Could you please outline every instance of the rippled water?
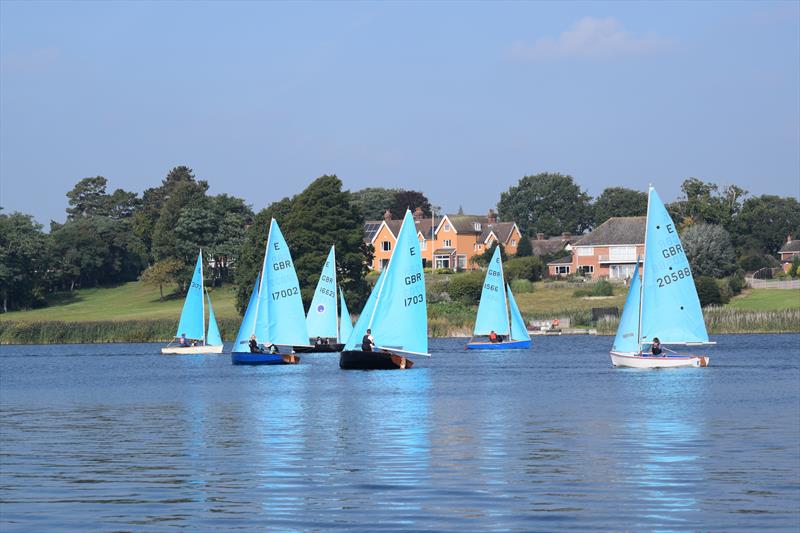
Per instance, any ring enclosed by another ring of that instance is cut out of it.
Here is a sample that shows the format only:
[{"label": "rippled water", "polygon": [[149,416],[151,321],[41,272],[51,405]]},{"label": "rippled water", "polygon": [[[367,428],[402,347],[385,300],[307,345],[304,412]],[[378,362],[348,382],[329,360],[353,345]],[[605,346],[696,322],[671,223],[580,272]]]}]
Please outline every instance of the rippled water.
[{"label": "rippled water", "polygon": [[419,359],[411,371],[340,372],[336,354],[305,355],[300,366],[233,367],[228,356],[160,356],[156,345],[0,346],[0,530],[8,531],[209,529],[348,530],[756,530],[798,530],[800,522],[800,336],[794,335],[717,336],[710,368],[656,371],[612,370],[607,353],[610,337],[536,337],[531,352],[464,353],[462,339],[433,340],[431,359]]}]

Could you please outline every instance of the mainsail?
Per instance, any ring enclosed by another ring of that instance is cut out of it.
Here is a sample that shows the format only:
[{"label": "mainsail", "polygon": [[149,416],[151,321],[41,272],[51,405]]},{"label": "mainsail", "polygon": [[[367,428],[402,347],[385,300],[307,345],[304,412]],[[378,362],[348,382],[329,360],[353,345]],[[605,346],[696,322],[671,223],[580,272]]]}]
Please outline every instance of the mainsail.
[{"label": "mainsail", "polygon": [[499,335],[509,335],[509,320],[500,248],[499,245],[495,250],[488,266],[483,286],[473,334],[478,335],[489,335],[492,330]]},{"label": "mainsail", "polygon": [[202,261],[202,251],[201,251],[196,262],[192,279],[188,289],[175,337],[181,337],[184,333],[188,339],[205,340],[204,305],[203,274]]},{"label": "mainsail", "polygon": [[259,273],[256,279],[241,325],[231,352],[249,352],[248,342],[250,337],[255,329],[255,321],[257,309],[258,296],[258,292],[261,277]]},{"label": "mainsail", "polygon": [[639,342],[643,345],[652,343],[653,337],[658,337],[662,344],[681,344],[708,343],[709,341],[698,296],[688,261],[678,236],[678,232],[663,203],[653,187],[650,187],[645,238],[645,257],[643,266],[640,329]]},{"label": "mainsail", "polygon": [[335,251],[332,245],[325,262],[313,297],[306,317],[307,333],[308,337],[313,339],[317,337],[328,338],[338,338],[337,327],[337,301]]}]

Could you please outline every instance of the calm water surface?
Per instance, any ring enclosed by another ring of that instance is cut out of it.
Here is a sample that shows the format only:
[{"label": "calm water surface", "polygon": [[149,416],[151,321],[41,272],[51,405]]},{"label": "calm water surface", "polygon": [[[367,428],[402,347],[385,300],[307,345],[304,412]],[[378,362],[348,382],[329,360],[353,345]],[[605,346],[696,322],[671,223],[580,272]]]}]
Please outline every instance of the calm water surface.
[{"label": "calm water surface", "polygon": [[534,350],[503,353],[464,353],[462,339],[433,340],[431,359],[418,359],[414,370],[403,372],[343,372],[335,354],[305,355],[300,366],[233,367],[228,356],[160,356],[156,345],[0,346],[0,531],[151,531],[182,527],[194,530],[500,530],[504,531],[603,530],[788,530],[800,530],[800,335],[717,336],[710,368],[660,371],[613,370],[607,354],[611,337],[534,337]]}]

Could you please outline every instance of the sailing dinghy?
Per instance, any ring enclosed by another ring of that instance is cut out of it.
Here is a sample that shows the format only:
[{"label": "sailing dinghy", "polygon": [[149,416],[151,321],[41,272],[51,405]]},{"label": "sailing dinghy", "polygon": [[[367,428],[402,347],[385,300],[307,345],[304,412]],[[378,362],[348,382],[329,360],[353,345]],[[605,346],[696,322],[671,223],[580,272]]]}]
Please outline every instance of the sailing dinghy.
[{"label": "sailing dinghy", "polygon": [[[714,345],[709,340],[690,267],[673,222],[654,188],[650,186],[649,190],[645,239],[644,260],[640,279],[638,265],[635,270],[613,345],[610,354],[612,365],[616,367],[653,368],[686,367],[704,367],[709,365],[709,356],[677,353],[665,347],[671,345],[694,347]],[[654,337],[661,341],[662,353],[656,356],[651,353]]]},{"label": "sailing dinghy", "polygon": [[[531,339],[512,292],[510,286],[505,284],[500,249],[498,245],[488,266],[483,286],[472,339],[466,344],[466,349],[477,350],[491,350],[526,349],[532,347]],[[493,331],[497,336],[497,341],[491,341],[489,337]]]},{"label": "sailing dinghy", "polygon": [[[397,240],[396,246],[388,265],[381,273],[340,356],[340,369],[407,369],[412,367],[413,362],[408,355],[428,356],[427,319],[425,284],[420,248],[415,225],[411,212],[407,209]],[[374,351],[362,351],[362,340],[369,329],[374,339]]]},{"label": "sailing dinghy", "polygon": [[[272,218],[261,272],[257,278],[231,354],[233,364],[259,365],[292,364],[299,362],[299,358],[293,352],[293,346],[307,346],[308,341],[304,310],[300,293],[299,285],[289,249],[276,221]],[[251,352],[249,345],[252,337],[261,351]]]},{"label": "sailing dinghy", "polygon": [[[213,311],[210,298],[204,288],[202,250],[198,257],[191,282],[188,289],[175,338],[166,346],[161,349],[162,354],[177,355],[200,354],[222,354],[223,344]],[[205,303],[206,297],[208,301],[209,315],[207,333],[205,323]],[[176,344],[180,342],[182,337],[186,345]]]},{"label": "sailing dinghy", "polygon": [[335,247],[332,246],[325,262],[312,300],[306,318],[308,336],[312,347],[295,347],[295,351],[299,353],[332,352],[340,352],[345,344],[339,342],[342,337],[338,322],[337,297],[337,282],[335,256]]}]

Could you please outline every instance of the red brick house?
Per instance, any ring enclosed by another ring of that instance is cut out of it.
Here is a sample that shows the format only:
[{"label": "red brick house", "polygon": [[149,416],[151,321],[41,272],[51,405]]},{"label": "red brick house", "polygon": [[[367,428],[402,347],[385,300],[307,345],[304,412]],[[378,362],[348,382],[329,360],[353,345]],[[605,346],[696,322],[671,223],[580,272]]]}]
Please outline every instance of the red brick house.
[{"label": "red brick house", "polygon": [[782,267],[785,272],[788,272],[794,257],[800,257],[800,240],[794,240],[791,235],[789,235],[786,242],[779,251],[780,260]]},{"label": "red brick house", "polygon": [[548,272],[550,276],[563,276],[576,273],[580,273],[587,277],[598,279],[602,278],[623,280],[632,276],[638,260],[643,254],[646,217],[612,217],[592,231],[571,244],[572,255],[563,257],[548,263]]}]

